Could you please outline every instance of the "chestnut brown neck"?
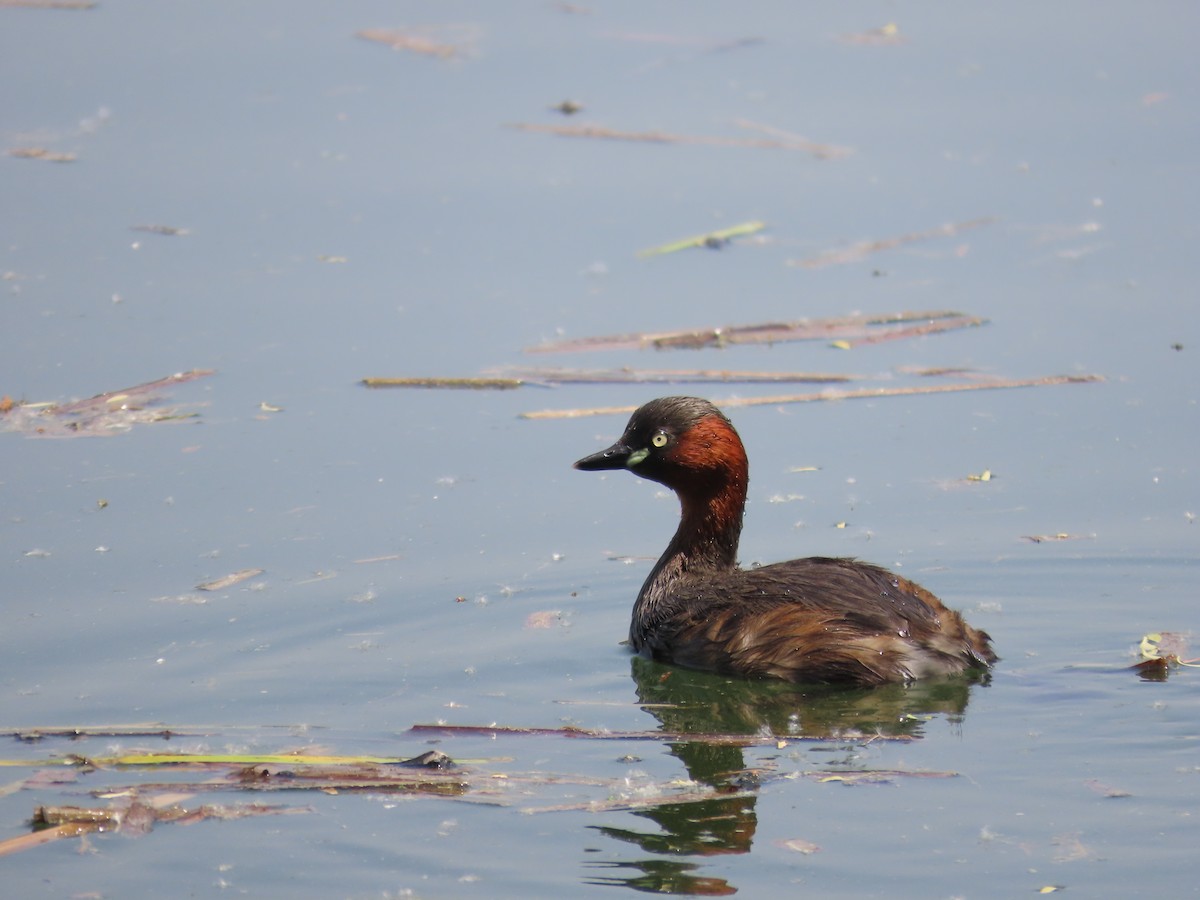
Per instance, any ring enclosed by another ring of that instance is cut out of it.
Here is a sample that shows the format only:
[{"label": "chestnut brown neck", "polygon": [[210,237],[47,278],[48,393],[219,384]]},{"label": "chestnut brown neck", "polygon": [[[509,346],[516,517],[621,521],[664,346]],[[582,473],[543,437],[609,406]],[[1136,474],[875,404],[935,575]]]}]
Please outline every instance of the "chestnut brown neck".
[{"label": "chestnut brown neck", "polygon": [[681,507],[680,524],[660,563],[673,556],[683,556],[687,567],[699,565],[720,569],[729,569],[735,567],[748,484],[748,464],[744,448],[736,432],[724,417],[710,416],[699,421],[684,434],[671,456],[673,472],[668,484],[679,496]]}]

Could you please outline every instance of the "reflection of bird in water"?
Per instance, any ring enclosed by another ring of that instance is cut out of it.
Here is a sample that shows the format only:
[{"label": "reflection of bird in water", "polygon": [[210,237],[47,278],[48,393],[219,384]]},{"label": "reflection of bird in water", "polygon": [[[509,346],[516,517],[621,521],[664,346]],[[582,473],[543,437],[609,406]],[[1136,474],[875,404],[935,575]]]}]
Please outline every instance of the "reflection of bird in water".
[{"label": "reflection of bird in water", "polygon": [[[824,687],[806,688],[780,681],[753,681],[671,667],[635,656],[631,662],[639,702],[658,719],[664,733],[714,736],[771,734],[783,739],[816,739],[848,748],[847,771],[854,771],[856,747],[876,736],[920,738],[927,718],[938,714],[958,723],[966,709],[973,680],[968,677],[934,679],[912,684],[853,689]],[[631,813],[658,825],[654,832],[604,826],[596,830],[622,843],[635,845],[653,857],[619,862],[588,861],[589,867],[601,867],[619,872],[591,879],[593,883],[623,885],[642,891],[716,896],[734,893],[737,889],[725,880],[696,874],[697,865],[677,858],[749,853],[757,829],[756,796],[758,773],[747,769],[742,748],[724,741],[696,739],[669,743],[670,752],[684,764],[691,779],[715,788],[717,796],[696,802],[663,804]]]},{"label": "reflection of bird in water", "polygon": [[585,470],[625,469],[671,488],[680,498],[682,515],[677,531],[641,589],[634,608],[629,638],[634,649],[656,659],[695,669],[805,683],[883,684],[987,669],[996,659],[987,634],[972,627],[925,589],[884,569],[849,559],[806,558],[749,569],[738,569],[736,560],[748,485],[748,464],[744,446],[730,421],[713,404],[698,398],[670,397],[648,402],[634,413],[620,439],[607,449],[579,460],[575,466]]},{"label": "reflection of bird in water", "polygon": [[[670,733],[772,735],[785,738],[862,740],[878,734],[889,737],[920,737],[923,723],[930,715],[943,715],[957,721],[967,708],[971,686],[986,676],[970,675],[867,688],[820,685],[799,685],[773,680],[752,680],[677,668],[634,656],[630,662],[639,702],[660,721],[663,731]],[[706,781],[701,774],[693,773],[693,777]]]},{"label": "reflection of bird in water", "polygon": [[727,896],[737,893],[737,888],[729,884],[726,879],[692,874],[699,868],[698,864],[662,859],[646,859],[634,862],[612,863],[590,863],[590,867],[618,870],[631,870],[637,874],[629,875],[595,876],[585,879],[587,884],[610,886],[624,886],[646,893],[690,895],[695,896]]}]

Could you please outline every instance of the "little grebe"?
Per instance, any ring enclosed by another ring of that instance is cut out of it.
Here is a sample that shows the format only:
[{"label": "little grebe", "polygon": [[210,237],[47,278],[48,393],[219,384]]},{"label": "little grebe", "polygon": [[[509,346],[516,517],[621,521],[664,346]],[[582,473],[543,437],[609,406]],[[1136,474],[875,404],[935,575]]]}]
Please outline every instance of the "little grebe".
[{"label": "little grebe", "polygon": [[648,402],[634,413],[620,439],[607,449],[579,460],[574,467],[585,471],[625,469],[673,489],[681,501],[681,520],[675,535],[642,586],[634,607],[629,639],[635,651],[652,658],[693,668],[752,677],[774,677],[796,682],[871,685],[985,669],[997,659],[986,633],[972,627],[923,587],[879,567],[851,559],[813,557],[742,570],[735,563],[748,485],[748,460],[742,443],[730,420],[708,401],[687,397],[667,397]]}]

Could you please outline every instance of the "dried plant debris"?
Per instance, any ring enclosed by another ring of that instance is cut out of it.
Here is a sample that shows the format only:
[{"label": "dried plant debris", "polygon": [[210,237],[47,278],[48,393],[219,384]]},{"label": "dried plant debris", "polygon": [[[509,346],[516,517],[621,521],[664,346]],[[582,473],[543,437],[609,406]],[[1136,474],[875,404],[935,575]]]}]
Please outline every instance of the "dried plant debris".
[{"label": "dried plant debris", "polygon": [[597,125],[556,125],[519,122],[507,124],[509,128],[527,132],[549,134],[562,137],[581,138],[647,143],[700,145],[752,149],[779,149],[806,152],[818,158],[835,158],[846,155],[846,148],[833,148],[804,139],[793,139],[780,137],[764,138],[737,138],[721,136],[680,134],[661,131],[625,131]]},{"label": "dried plant debris", "polygon": [[837,144],[822,144],[794,132],[746,119],[736,119],[733,124],[750,131],[758,131],[787,143],[788,149],[805,151],[821,160],[838,160],[854,154],[854,148]]},{"label": "dried plant debris", "polygon": [[526,382],[516,378],[480,377],[453,377],[418,376],[414,377],[364,377],[360,382],[365,386],[371,388],[396,387],[417,388],[435,388],[439,389],[502,390],[513,389],[523,386]]},{"label": "dried plant debris", "polygon": [[249,568],[232,573],[214,580],[196,585],[196,590],[209,591],[220,591],[244,581],[258,576],[264,573],[264,569],[258,568]]},{"label": "dried plant debris", "polygon": [[907,311],[870,315],[857,315],[653,332],[631,333],[554,341],[527,348],[525,353],[555,353],[606,350],[647,349],[688,349],[717,348],[738,344],[772,344],[793,341],[825,340],[846,347],[912,337],[986,324],[987,320],[955,311],[936,310],[932,311]]},{"label": "dried plant debris", "polygon": [[898,374],[913,375],[922,377],[965,376],[987,377],[987,376],[971,368],[963,366],[943,366],[935,367],[911,365],[897,366],[895,370]]},{"label": "dried plant debris", "polygon": [[626,367],[613,370],[589,370],[554,368],[508,368],[493,376],[475,377],[366,377],[360,383],[371,388],[399,387],[410,388],[484,389],[510,389],[527,386],[544,387],[566,384],[721,384],[844,383],[854,380],[860,376],[817,372],[775,372],[690,369],[671,370],[637,369]]},{"label": "dried plant debris", "polygon": [[208,804],[190,809],[174,804],[160,807],[134,800],[129,803],[102,808],[85,808],[70,806],[38,806],[33,819],[34,828],[39,828],[71,825],[80,833],[87,831],[113,831],[138,834],[145,834],[158,822],[190,823],[207,819],[229,820],[254,816],[306,812],[304,809],[248,804],[224,805]]},{"label": "dried plant debris", "polygon": [[132,836],[146,835],[159,823],[190,824],[205,820],[231,820],[254,816],[291,814],[311,812],[307,808],[267,806],[260,804],[205,804],[188,809],[169,798],[165,802],[143,801],[135,797],[127,802],[100,808],[87,808],[71,806],[38,806],[32,818],[33,833],[0,842],[0,856],[6,856],[63,838],[78,837],[91,833],[114,832]]},{"label": "dried plant debris", "polygon": [[77,160],[77,155],[72,152],[62,152],[54,151],[38,146],[12,148],[7,152],[10,157],[25,159],[32,159],[60,163],[69,163]]},{"label": "dried plant debris", "polygon": [[22,743],[35,743],[54,738],[65,738],[73,740],[79,740],[87,738],[134,737],[156,737],[165,740],[187,736],[205,736],[210,734],[210,730],[193,728],[171,729],[157,723],[136,723],[89,727],[78,726],[70,727],[42,727],[6,728],[0,733]]},{"label": "dried plant debris", "polygon": [[855,150],[851,147],[814,142],[802,135],[773,126],[744,119],[738,119],[734,121],[738,127],[761,132],[774,138],[786,141],[790,148],[805,150],[815,157],[825,159],[837,159],[846,157],[854,154]]},{"label": "dried plant debris", "polygon": [[820,846],[810,841],[799,838],[792,839],[778,839],[773,842],[775,846],[794,852],[800,853],[806,855],[810,855],[821,850]]},{"label": "dried plant debris", "polygon": [[839,37],[840,42],[852,45],[879,46],[896,46],[906,43],[907,39],[901,35],[899,26],[894,23],[888,23],[880,27],[860,32],[844,34]]},{"label": "dried plant debris", "polygon": [[584,105],[580,102],[568,99],[552,105],[547,108],[551,111],[568,116],[576,114],[584,110]]},{"label": "dried plant debris", "polygon": [[527,615],[524,624],[524,628],[542,630],[569,626],[569,615],[561,610],[540,610]]},{"label": "dried plant debris", "polygon": [[1100,858],[1094,849],[1088,845],[1084,844],[1078,832],[1066,832],[1052,837],[1051,842],[1052,846],[1056,848],[1052,858],[1055,863],[1064,863],[1091,860]]},{"label": "dried plant debris", "polygon": [[194,418],[198,414],[184,411],[181,407],[160,405],[162,392],[171,387],[214,374],[212,370],[190,370],[132,387],[103,393],[87,399],[65,403],[41,402],[15,402],[6,396],[0,402],[0,431],[17,431],[32,437],[76,437],[109,436],[129,431],[134,425]]},{"label": "dried plant debris", "polygon": [[872,254],[909,244],[941,237],[955,236],[962,232],[993,223],[996,220],[992,217],[984,217],[960,223],[951,223],[923,231],[913,232],[890,238],[856,243],[847,248],[825,251],[815,256],[796,260],[788,260],[787,265],[812,269],[861,261]]},{"label": "dried plant debris", "polygon": [[[101,833],[148,834],[158,825],[311,812],[310,807],[241,802],[248,793],[368,794],[511,806],[520,801],[524,812],[647,810],[716,801],[736,803],[752,796],[766,781],[802,778],[844,786],[893,783],[902,778],[953,778],[955,772],[836,768],[798,772],[782,772],[769,754],[756,768],[737,767],[722,773],[718,784],[683,776],[662,780],[623,769],[618,777],[567,772],[497,770],[494,765],[513,761],[509,756],[493,756],[480,760],[454,760],[439,750],[429,750],[414,757],[337,756],[310,745],[302,751],[259,754],[191,752],[114,751],[109,743],[103,756],[79,752],[33,759],[0,759],[0,767],[35,769],[28,777],[8,785],[8,793],[36,789],[40,794],[32,820],[34,833],[0,842],[0,857],[61,839]],[[820,734],[700,733],[659,730],[624,732],[568,727],[467,726],[413,725],[408,734],[426,741],[442,738],[560,738],[678,744],[683,742],[714,747],[761,747],[781,750],[797,741],[835,741],[866,745],[878,740],[913,741],[915,736],[845,728],[821,729]],[[143,736],[167,739],[189,736],[209,738],[225,729],[215,726],[163,729],[154,725],[119,725],[89,729],[18,729],[15,733],[37,740],[52,736],[72,739]],[[91,794],[94,803],[48,803],[43,796],[52,790]],[[798,853],[814,853],[816,846],[798,838],[787,847]],[[118,776],[122,780],[83,789],[86,780]],[[584,789],[597,795],[590,799],[580,797]],[[213,799],[198,803],[197,795]]]},{"label": "dried plant debris", "polygon": [[[868,388],[849,390],[829,390],[813,393],[746,398],[732,398],[715,403],[723,408],[864,399],[988,390],[1008,389],[1102,382],[1103,378],[1097,375],[1057,375],[1026,379],[998,379],[991,381],[889,388]],[[627,406],[540,410],[522,413],[521,418],[540,419],[576,418],[603,415],[631,414],[637,407]],[[1040,540],[1030,535],[1027,540]]]},{"label": "dried plant debris", "polygon": [[986,325],[988,320],[977,317],[967,316],[959,316],[902,327],[895,327],[854,338],[842,338],[831,342],[830,346],[839,349],[852,349],[856,347],[925,336],[959,329]]},{"label": "dried plant debris", "polygon": [[[433,749],[415,757],[325,756],[297,753],[240,755],[226,754],[131,752],[108,757],[71,754],[46,759],[0,760],[0,767],[38,768],[31,776],[7,786],[7,793],[27,789],[43,792],[65,784],[76,793],[83,777],[102,772],[162,773],[162,780],[154,783],[143,780],[91,789],[93,797],[111,802],[100,807],[40,803],[32,816],[33,833],[0,842],[0,857],[63,838],[110,832],[136,836],[147,834],[159,823],[186,824],[207,820],[222,821],[262,815],[279,815],[310,812],[307,807],[265,805],[260,803],[208,803],[189,805],[197,794],[295,791],[397,793],[459,799],[469,790],[466,776],[446,754]],[[167,738],[210,731],[193,728],[155,731],[149,725],[99,727],[94,729],[23,729],[18,732],[23,738],[129,736],[140,735]]]},{"label": "dried plant debris", "polygon": [[1123,789],[1114,787],[1097,779],[1086,779],[1084,785],[1091,791],[1107,799],[1121,799],[1133,796],[1130,791]]},{"label": "dried plant debris", "polygon": [[843,769],[810,771],[799,773],[804,777],[820,783],[834,783],[849,786],[868,784],[891,784],[901,778],[945,779],[958,778],[960,773],[953,771],[877,769]]},{"label": "dried plant debris", "polygon": [[718,249],[727,245],[735,238],[754,234],[766,228],[766,223],[759,221],[750,221],[733,226],[694,236],[670,243],[638,251],[637,256],[642,257],[658,256],[692,248],[701,248]]},{"label": "dried plant debris", "polygon": [[778,372],[712,369],[644,369],[627,367],[611,370],[551,368],[511,369],[513,375],[527,383],[556,384],[676,384],[680,383],[709,384],[810,383],[848,383],[862,376],[824,372]]},{"label": "dried plant debris", "polygon": [[384,45],[395,51],[403,51],[445,60],[462,57],[471,50],[478,36],[478,29],[472,26],[440,25],[407,29],[389,28],[377,28],[365,29],[355,32],[355,37]]},{"label": "dried plant debris", "polygon": [[1189,635],[1177,632],[1153,632],[1143,636],[1138,647],[1140,661],[1131,667],[1147,680],[1166,680],[1171,670],[1180,667],[1200,667],[1200,658],[1189,658]]},{"label": "dried plant debris", "polygon": [[[71,163],[79,159],[75,151],[49,149],[49,145],[72,139],[85,138],[94,135],[112,119],[111,110],[106,107],[100,107],[94,114],[81,119],[73,129],[66,131],[46,131],[24,132],[14,137],[15,146],[6,151],[8,156],[19,159],[27,159],[58,163]],[[61,4],[55,8],[84,8],[76,5]],[[4,0],[0,0],[0,7],[5,5]]]},{"label": "dried plant debris", "polygon": [[[336,770],[339,778],[349,780],[374,780],[395,769],[448,770],[455,768],[455,761],[441,751],[430,750],[413,757],[386,757],[362,755],[327,755],[306,750],[270,754],[130,751],[106,756],[71,753],[39,760],[0,760],[0,766],[71,768],[88,772],[113,769],[152,769],[168,767],[173,771],[200,772],[216,769],[232,769],[226,783],[263,782],[285,775],[289,777],[307,777]],[[143,735],[170,739],[210,732],[192,726]],[[87,736],[133,736],[133,732],[121,731],[118,726],[86,731]]]},{"label": "dried plant debris", "polygon": [[1143,658],[1164,658],[1182,665],[1194,665],[1197,660],[1189,660],[1185,662],[1183,658],[1189,655],[1189,635],[1178,632],[1157,632],[1144,635],[1139,645],[1139,652]]},{"label": "dried plant debris", "polygon": [[1050,534],[1022,535],[1020,539],[1033,543],[1040,543],[1090,539],[1094,539],[1095,535],[1087,535],[1073,534],[1065,532],[1058,532]]},{"label": "dried plant debris", "polygon": [[165,236],[185,236],[190,233],[187,228],[158,224],[142,224],[130,226],[131,230]]},{"label": "dried plant debris", "polygon": [[168,605],[187,606],[191,605],[200,606],[205,605],[209,603],[209,598],[200,594],[192,593],[185,593],[174,595],[163,595],[150,598],[151,602]]}]

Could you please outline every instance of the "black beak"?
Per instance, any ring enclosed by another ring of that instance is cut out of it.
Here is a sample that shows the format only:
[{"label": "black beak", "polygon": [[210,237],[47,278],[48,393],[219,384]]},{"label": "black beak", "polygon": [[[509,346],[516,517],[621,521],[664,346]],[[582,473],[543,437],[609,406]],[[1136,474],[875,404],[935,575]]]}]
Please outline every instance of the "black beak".
[{"label": "black beak", "polygon": [[585,457],[574,463],[574,468],[587,471],[614,470],[627,468],[632,451],[621,440],[610,447],[604,450]]}]

